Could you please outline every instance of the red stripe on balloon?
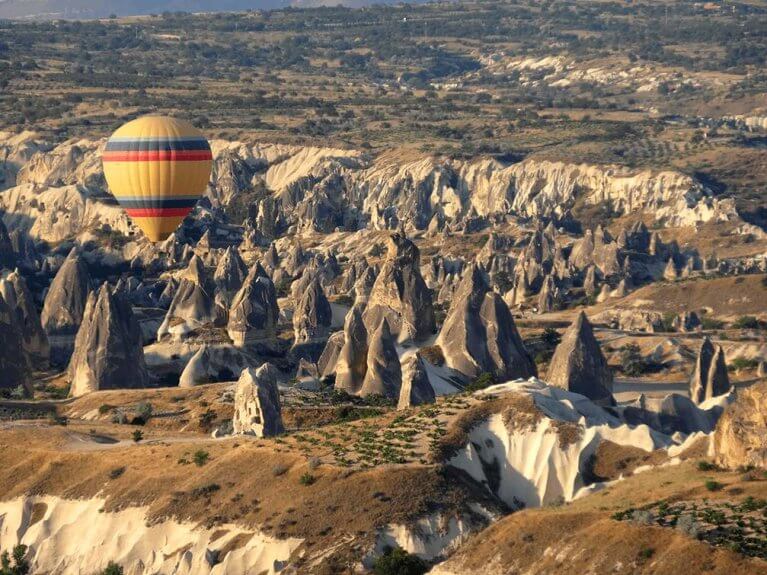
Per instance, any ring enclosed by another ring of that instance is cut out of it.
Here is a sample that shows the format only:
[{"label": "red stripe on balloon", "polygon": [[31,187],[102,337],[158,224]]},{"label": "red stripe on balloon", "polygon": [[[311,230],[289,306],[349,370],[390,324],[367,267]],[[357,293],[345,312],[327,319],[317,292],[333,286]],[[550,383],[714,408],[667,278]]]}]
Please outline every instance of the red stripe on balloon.
[{"label": "red stripe on balloon", "polygon": [[128,208],[124,211],[131,217],[158,217],[181,216],[187,215],[192,209],[188,207],[182,207],[180,208]]},{"label": "red stripe on balloon", "polygon": [[212,153],[209,151],[184,151],[172,150],[170,151],[148,151],[126,152],[104,152],[103,157],[103,161],[108,162],[153,161],[203,161],[212,159]]}]

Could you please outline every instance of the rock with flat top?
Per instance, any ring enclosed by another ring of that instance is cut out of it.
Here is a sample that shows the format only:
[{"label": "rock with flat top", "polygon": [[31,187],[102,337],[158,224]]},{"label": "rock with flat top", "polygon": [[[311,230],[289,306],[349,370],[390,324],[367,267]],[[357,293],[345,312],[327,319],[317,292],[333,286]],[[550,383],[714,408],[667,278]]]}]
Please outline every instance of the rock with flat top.
[{"label": "rock with flat top", "polygon": [[237,435],[254,435],[258,437],[270,437],[283,434],[285,430],[281,415],[281,405],[275,367],[266,362],[258,368],[248,368],[243,370],[236,385],[235,391],[233,425],[233,433]]}]

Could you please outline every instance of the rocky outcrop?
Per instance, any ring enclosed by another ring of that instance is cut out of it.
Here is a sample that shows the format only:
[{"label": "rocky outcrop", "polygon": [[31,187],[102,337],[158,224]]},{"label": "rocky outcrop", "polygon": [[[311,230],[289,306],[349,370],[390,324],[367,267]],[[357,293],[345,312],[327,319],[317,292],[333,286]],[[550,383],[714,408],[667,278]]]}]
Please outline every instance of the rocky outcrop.
[{"label": "rocky outcrop", "polygon": [[260,264],[256,263],[249,272],[243,283],[242,287],[235,297],[230,308],[227,329],[229,336],[236,345],[243,345],[256,340],[273,339],[276,335],[276,331],[279,313],[276,290],[272,281]]},{"label": "rocky outcrop", "polygon": [[283,434],[285,430],[281,415],[281,405],[276,376],[276,368],[269,363],[265,363],[258,368],[248,368],[243,370],[236,385],[235,391],[233,423],[233,434],[248,435],[254,435],[258,437],[270,437]]},{"label": "rocky outcrop", "polygon": [[23,336],[18,321],[17,314],[0,295],[0,374],[0,390],[11,390],[21,386],[26,395],[31,394],[32,390],[29,365],[26,355],[23,351]]},{"label": "rocky outcrop", "polygon": [[181,374],[179,380],[179,388],[187,388],[205,384],[227,381],[233,381],[241,371],[247,367],[247,359],[235,350],[228,346],[218,347],[213,347],[209,345],[202,345],[190,359]]},{"label": "rocky outcrop", "polygon": [[397,406],[397,410],[407,409],[418,405],[431,403],[435,403],[435,393],[428,376],[424,362],[418,354],[412,354],[401,362],[402,375],[402,379],[399,398]]},{"label": "rocky outcrop", "polygon": [[725,411],[718,423],[712,440],[715,459],[718,464],[731,469],[751,466],[767,468],[767,420],[767,382],[761,382],[744,389],[739,389],[737,398]]},{"label": "rocky outcrop", "polygon": [[362,387],[367,370],[368,342],[368,332],[362,316],[362,307],[355,305],[347,314],[343,328],[344,338],[343,345],[338,354],[338,359],[335,366],[336,377],[335,382],[335,389],[341,390],[354,395],[358,394]]},{"label": "rocky outcrop", "polygon": [[240,289],[248,271],[236,247],[229,246],[225,251],[218,264],[214,273],[213,279],[216,287],[216,300],[224,309],[228,309],[234,296]]},{"label": "rocky outcrop", "polygon": [[201,328],[220,326],[224,320],[225,312],[215,301],[215,285],[205,268],[203,261],[198,255],[194,255],[182,275],[164,320],[158,331],[158,341],[167,336],[178,338],[186,337],[192,332]]},{"label": "rocky outcrop", "polygon": [[705,337],[699,351],[694,370],[689,383],[691,400],[697,404],[730,391],[730,385],[724,353],[721,346],[714,346],[709,338]]},{"label": "rocky outcrop", "polygon": [[73,248],[58,271],[47,293],[41,315],[41,320],[43,327],[48,335],[72,335],[77,332],[82,320],[90,289],[90,278],[86,264],[79,254],[76,248]]},{"label": "rocky outcrop", "polygon": [[87,393],[106,389],[139,388],[144,387],[148,384],[149,378],[144,358],[141,331],[129,305],[118,295],[114,295],[106,282],[98,291],[90,293],[82,323],[76,337],[74,350],[68,369],[68,377],[71,383],[70,395],[76,397]]},{"label": "rocky outcrop", "polygon": [[302,343],[327,337],[332,319],[332,312],[330,304],[316,276],[309,284],[298,303],[293,316],[294,337],[295,343]]},{"label": "rocky outcrop", "polygon": [[465,274],[453,298],[452,303],[437,341],[442,349],[447,365],[469,377],[475,377],[485,372],[491,373],[501,379],[526,378],[536,375],[535,365],[529,356],[518,333],[512,316],[507,305],[497,293],[491,291],[479,267],[474,264]]},{"label": "rocky outcrop", "polygon": [[431,336],[435,330],[434,314],[431,290],[427,286],[420,272],[420,252],[414,243],[399,233],[389,235],[387,257],[371,291],[364,319],[366,324],[375,330],[385,318],[400,343],[409,340],[422,341]]},{"label": "rocky outcrop", "polygon": [[17,314],[17,322],[22,335],[22,346],[24,351],[30,359],[32,366],[38,369],[43,369],[48,366],[50,355],[50,348],[47,335],[42,326],[41,320],[30,291],[25,280],[18,271],[14,271],[4,280],[0,280],[0,294]]},{"label": "rocky outcrop", "polygon": [[613,378],[607,362],[593,333],[592,325],[582,311],[567,331],[556,349],[547,373],[547,383],[583,395],[601,405],[612,405],[614,401],[612,394]]},{"label": "rocky outcrop", "polygon": [[697,313],[693,312],[683,312],[675,317],[672,322],[673,329],[680,332],[690,332],[702,329],[702,323]]},{"label": "rocky outcrop", "polygon": [[380,395],[395,400],[399,400],[402,377],[401,367],[394,340],[387,321],[384,319],[381,324],[370,337],[366,364],[367,368],[359,396]]}]

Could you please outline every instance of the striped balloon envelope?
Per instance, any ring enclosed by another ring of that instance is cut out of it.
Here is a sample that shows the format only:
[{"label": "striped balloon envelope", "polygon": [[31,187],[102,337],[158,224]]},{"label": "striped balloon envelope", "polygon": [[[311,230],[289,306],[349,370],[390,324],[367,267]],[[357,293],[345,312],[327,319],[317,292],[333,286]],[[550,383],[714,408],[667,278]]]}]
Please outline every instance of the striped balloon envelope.
[{"label": "striped balloon envelope", "polygon": [[162,116],[144,116],[127,123],[114,132],[107,142],[102,158],[104,173],[111,192],[132,220],[151,242],[162,241],[171,235],[194,206],[209,181],[212,165],[212,156],[209,143],[201,133],[189,123],[178,119]]}]

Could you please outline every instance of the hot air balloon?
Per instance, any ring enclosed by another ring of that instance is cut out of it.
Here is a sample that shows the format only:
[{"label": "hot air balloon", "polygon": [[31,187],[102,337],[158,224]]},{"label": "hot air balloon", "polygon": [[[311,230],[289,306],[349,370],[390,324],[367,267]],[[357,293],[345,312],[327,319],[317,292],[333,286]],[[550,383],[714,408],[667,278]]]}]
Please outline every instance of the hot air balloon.
[{"label": "hot air balloon", "polygon": [[178,119],[162,116],[144,116],[124,124],[109,138],[102,157],[104,173],[110,190],[132,220],[151,242],[162,241],[171,235],[194,206],[208,183],[212,166],[212,156],[209,143],[201,133],[189,123]]}]

